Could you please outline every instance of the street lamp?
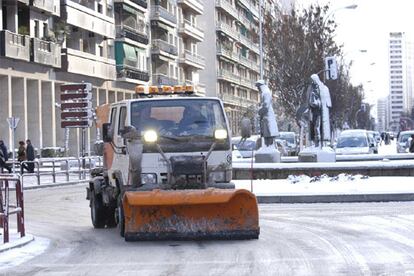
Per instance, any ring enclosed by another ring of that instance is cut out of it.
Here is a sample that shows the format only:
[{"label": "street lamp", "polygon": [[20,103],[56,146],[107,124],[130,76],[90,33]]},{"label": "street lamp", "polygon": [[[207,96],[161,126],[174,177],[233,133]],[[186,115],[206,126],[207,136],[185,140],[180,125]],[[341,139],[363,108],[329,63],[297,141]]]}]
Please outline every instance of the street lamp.
[{"label": "street lamp", "polygon": [[338,8],[331,11],[325,18],[323,22],[322,26],[325,26],[325,24],[329,17],[333,15],[333,14],[339,10],[348,9],[355,9],[359,6],[357,4],[353,4],[348,6]]}]

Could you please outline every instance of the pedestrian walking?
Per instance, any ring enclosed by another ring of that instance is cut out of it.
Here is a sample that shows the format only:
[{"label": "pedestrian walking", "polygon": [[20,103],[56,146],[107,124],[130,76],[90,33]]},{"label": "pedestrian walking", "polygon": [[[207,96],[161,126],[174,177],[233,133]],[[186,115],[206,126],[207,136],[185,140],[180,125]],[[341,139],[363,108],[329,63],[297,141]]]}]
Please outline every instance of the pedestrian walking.
[{"label": "pedestrian walking", "polygon": [[23,174],[25,169],[27,171],[29,170],[28,168],[23,162],[27,160],[26,151],[25,142],[23,141],[19,141],[19,146],[17,154],[17,159],[20,163],[20,168],[21,174]]},{"label": "pedestrian walking", "polygon": [[[26,153],[27,161],[34,161],[35,159],[35,153],[34,148],[32,144],[30,139],[27,139],[26,142]],[[29,173],[34,173],[34,169],[35,165],[34,163],[28,163],[27,165],[27,169]]]},{"label": "pedestrian walking", "polygon": [[411,141],[410,145],[409,150],[410,153],[414,153],[414,134],[412,134],[411,137]]},{"label": "pedestrian walking", "polygon": [[0,140],[0,168],[1,172],[3,172],[2,170],[3,168],[8,170],[9,173],[13,172],[12,171],[11,167],[5,162],[8,160],[8,153],[7,148],[4,143],[3,140]]}]

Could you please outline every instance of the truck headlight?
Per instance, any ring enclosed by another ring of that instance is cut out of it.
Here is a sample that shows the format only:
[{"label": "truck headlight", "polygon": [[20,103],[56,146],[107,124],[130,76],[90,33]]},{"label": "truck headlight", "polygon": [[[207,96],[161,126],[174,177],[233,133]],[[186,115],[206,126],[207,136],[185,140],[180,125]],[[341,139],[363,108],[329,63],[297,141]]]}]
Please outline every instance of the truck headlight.
[{"label": "truck headlight", "polygon": [[214,182],[225,182],[226,178],[225,176],[225,172],[224,171],[221,171],[217,172],[211,172],[209,175],[209,179]]},{"label": "truck headlight", "polygon": [[143,185],[153,184],[157,184],[157,175],[154,173],[142,173],[141,176],[141,181]]}]

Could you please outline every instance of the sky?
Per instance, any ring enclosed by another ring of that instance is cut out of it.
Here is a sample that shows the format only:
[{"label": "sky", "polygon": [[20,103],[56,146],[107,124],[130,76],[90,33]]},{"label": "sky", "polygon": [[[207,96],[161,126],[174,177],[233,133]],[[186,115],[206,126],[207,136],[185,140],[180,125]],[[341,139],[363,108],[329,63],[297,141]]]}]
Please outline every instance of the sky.
[{"label": "sky", "polygon": [[[414,26],[414,1],[410,0],[310,0],[296,0],[295,2],[297,7],[305,7],[312,3],[318,3],[321,5],[330,3],[332,13],[329,17],[337,22],[338,26],[336,34],[336,40],[338,44],[344,44],[343,51],[348,63],[352,61],[351,72],[351,82],[355,85],[363,84],[365,91],[365,101],[371,104],[376,104],[377,99],[389,95],[388,62],[388,42],[389,32],[406,32],[409,36],[410,32],[410,27]],[[344,9],[344,7],[355,4],[359,6],[355,9]],[[360,50],[366,50],[366,53],[361,53]]]}]

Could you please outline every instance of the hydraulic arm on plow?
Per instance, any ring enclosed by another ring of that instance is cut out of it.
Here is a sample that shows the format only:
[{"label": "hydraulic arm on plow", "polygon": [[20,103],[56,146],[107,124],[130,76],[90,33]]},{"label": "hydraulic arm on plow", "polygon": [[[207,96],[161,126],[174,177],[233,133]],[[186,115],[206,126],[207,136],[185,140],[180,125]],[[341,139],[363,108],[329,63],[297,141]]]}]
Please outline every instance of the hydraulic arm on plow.
[{"label": "hydraulic arm on plow", "polygon": [[162,88],[169,92],[168,96],[159,97],[162,92],[156,87],[150,87],[148,92],[143,88],[137,88],[139,98],[101,107],[97,110],[98,120],[102,125],[104,141],[103,149],[104,161],[104,171],[94,172],[94,177],[87,190],[87,197],[90,201],[92,222],[95,227],[109,227],[117,225],[121,234],[127,240],[194,239],[247,239],[258,238],[259,233],[257,200],[253,194],[246,190],[235,190],[231,180],[231,149],[228,124],[221,101],[216,98],[191,97],[188,87]]}]

